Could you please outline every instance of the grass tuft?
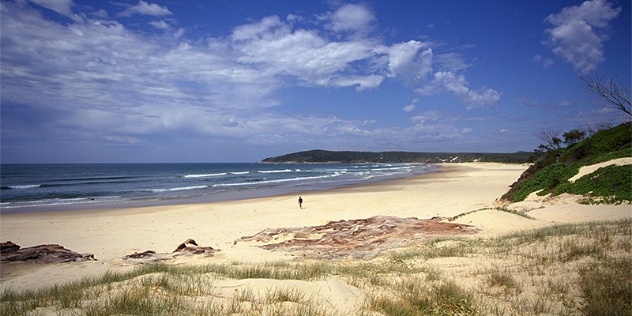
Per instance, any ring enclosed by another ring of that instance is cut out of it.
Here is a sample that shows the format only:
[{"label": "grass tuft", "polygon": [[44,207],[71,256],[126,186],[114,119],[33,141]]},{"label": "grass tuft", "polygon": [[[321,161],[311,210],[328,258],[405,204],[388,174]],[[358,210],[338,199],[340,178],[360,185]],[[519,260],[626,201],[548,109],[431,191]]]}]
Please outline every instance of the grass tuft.
[{"label": "grass tuft", "polygon": [[581,311],[586,315],[630,315],[632,311],[632,276],[630,272],[632,271],[632,259],[626,258],[610,259],[594,263],[580,269],[579,271],[582,294],[586,302]]}]

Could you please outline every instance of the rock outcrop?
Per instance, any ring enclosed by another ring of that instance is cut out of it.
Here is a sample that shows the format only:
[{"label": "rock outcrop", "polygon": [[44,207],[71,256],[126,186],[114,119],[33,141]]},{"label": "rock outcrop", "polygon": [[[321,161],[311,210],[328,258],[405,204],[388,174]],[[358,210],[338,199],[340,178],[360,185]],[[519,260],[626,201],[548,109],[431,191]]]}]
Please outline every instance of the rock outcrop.
[{"label": "rock outcrop", "polygon": [[30,247],[22,248],[18,245],[10,241],[8,241],[0,244],[0,262],[22,262],[45,263],[73,262],[80,261],[96,260],[93,254],[83,254],[72,251],[57,244],[47,244]]},{"label": "rock outcrop", "polygon": [[469,225],[443,222],[439,219],[431,219],[423,220],[415,218],[401,218],[389,216],[375,216],[365,219],[333,221],[324,225],[307,227],[266,229],[252,236],[246,236],[235,241],[235,243],[243,241],[247,242],[252,241],[265,243],[259,247],[272,251],[281,250],[295,252],[300,252],[302,256],[320,259],[334,259],[346,257],[361,258],[371,258],[386,250],[406,246],[423,239],[439,236],[467,234],[477,233],[477,229]]},{"label": "rock outcrop", "polygon": [[207,256],[213,256],[215,252],[221,251],[219,249],[215,249],[211,247],[204,247],[200,246],[192,239],[188,239],[178,246],[172,253],[191,254],[204,254]]},{"label": "rock outcrop", "polygon": [[197,255],[202,254],[211,257],[217,252],[222,251],[219,249],[215,249],[212,247],[205,247],[199,246],[195,240],[191,239],[187,239],[186,241],[177,246],[177,248],[170,254],[161,253],[157,253],[153,250],[149,250],[142,252],[136,252],[132,254],[124,256],[123,259],[127,260],[132,259],[152,261],[152,262],[157,261],[168,260],[172,259],[176,256],[183,255]]}]

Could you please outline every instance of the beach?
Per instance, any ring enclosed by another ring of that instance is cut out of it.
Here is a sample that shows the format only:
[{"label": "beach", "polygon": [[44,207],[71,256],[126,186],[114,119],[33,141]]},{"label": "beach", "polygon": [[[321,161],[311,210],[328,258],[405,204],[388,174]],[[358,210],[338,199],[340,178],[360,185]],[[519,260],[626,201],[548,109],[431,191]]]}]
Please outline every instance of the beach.
[{"label": "beach", "polygon": [[[576,203],[577,197],[563,195],[552,199],[533,195],[524,202],[508,205],[497,201],[529,165],[485,163],[440,164],[440,172],[402,179],[342,188],[244,200],[137,208],[15,214],[5,214],[0,217],[2,241],[11,241],[25,248],[42,244],[58,244],[75,252],[93,254],[96,261],[49,264],[2,264],[1,289],[31,289],[70,281],[111,271],[131,269],[137,262],[122,259],[127,255],[149,250],[168,255],[181,243],[190,238],[200,245],[222,250],[211,256],[178,256],[167,262],[180,265],[231,262],[252,262],[259,263],[298,259],[301,253],[264,250],[255,242],[235,242],[245,236],[252,236],[265,229],[322,225],[332,221],[362,219],[377,216],[415,217],[421,219],[458,217],[454,222],[473,226],[478,231],[466,238],[489,238],[513,232],[559,224],[630,218],[632,213],[630,205],[581,205]],[[496,210],[499,207],[526,212],[532,219]],[[299,195],[303,200],[302,209],[298,204]]]}]

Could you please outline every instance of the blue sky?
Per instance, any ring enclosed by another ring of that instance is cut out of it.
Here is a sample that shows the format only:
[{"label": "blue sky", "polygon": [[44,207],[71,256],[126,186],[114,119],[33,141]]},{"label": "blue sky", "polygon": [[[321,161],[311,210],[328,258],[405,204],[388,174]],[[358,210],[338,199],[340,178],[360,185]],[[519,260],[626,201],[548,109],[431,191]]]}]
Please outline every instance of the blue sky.
[{"label": "blue sky", "polygon": [[327,1],[217,1],[163,0],[149,1],[18,0],[1,2],[1,158],[3,163],[87,162],[249,162],[296,151],[315,149],[373,151],[472,152],[502,152],[533,151],[541,142],[535,134],[540,129],[555,128],[563,131],[606,122],[617,125],[627,118],[580,87],[578,73],[585,72],[617,77],[618,84],[630,88],[631,58],[630,1],[617,0],[567,1],[536,0],[530,1],[389,1],[367,0],[361,2]]}]

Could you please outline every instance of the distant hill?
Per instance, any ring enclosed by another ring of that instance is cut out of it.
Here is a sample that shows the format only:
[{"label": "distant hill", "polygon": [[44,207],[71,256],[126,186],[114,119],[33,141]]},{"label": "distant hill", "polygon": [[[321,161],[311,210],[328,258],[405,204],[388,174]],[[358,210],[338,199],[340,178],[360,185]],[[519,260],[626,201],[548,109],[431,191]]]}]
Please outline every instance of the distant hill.
[{"label": "distant hill", "polygon": [[568,180],[577,174],[581,167],[608,161],[619,158],[632,157],[632,123],[628,122],[609,129],[602,130],[576,144],[563,148],[551,149],[546,152],[529,167],[511,187],[511,188],[502,198],[511,202],[522,201],[531,193],[536,192],[541,195],[568,193],[586,196],[585,203],[632,203],[632,165],[614,166],[614,165],[602,168],[573,182]]},{"label": "distant hill", "polygon": [[487,162],[525,163],[533,154],[528,152],[506,153],[437,153],[415,152],[403,152],[399,151],[381,152],[338,151],[315,150],[299,152],[264,159],[261,163],[445,163],[472,162],[476,161]]}]

